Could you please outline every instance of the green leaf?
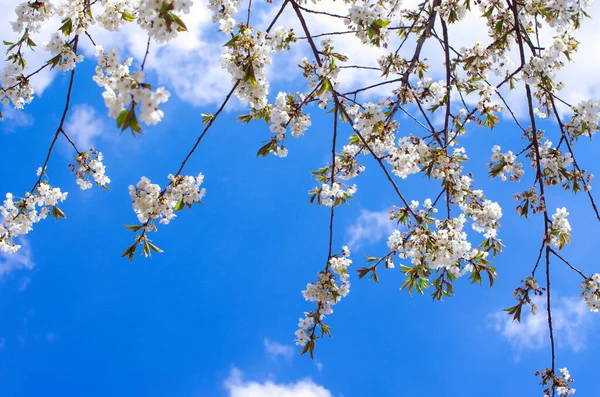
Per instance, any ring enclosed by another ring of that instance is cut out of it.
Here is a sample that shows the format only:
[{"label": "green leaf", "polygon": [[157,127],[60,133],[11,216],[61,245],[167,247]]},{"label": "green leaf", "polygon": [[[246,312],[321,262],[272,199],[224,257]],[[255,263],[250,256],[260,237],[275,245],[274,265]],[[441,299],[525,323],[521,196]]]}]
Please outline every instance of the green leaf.
[{"label": "green leaf", "polygon": [[117,125],[120,129],[122,127],[129,112],[129,110],[127,109],[125,109],[121,111],[116,120],[117,121]]},{"label": "green leaf", "polygon": [[125,12],[123,12],[122,15],[122,19],[128,22],[133,22],[135,19],[135,15],[131,13]]},{"label": "green leaf", "polygon": [[137,246],[139,242],[137,240],[135,243],[130,246],[125,250],[121,256],[122,257],[123,257],[127,256],[130,261],[132,261],[134,257]]},{"label": "green leaf", "polygon": [[271,140],[270,142],[261,147],[257,152],[257,157],[261,156],[264,157],[268,156],[269,152],[271,151],[271,147],[273,143]]},{"label": "green leaf", "polygon": [[249,81],[253,86],[257,86],[257,81],[255,75],[254,69],[252,63],[253,62],[250,62],[247,67],[243,78],[243,82],[247,82]]},{"label": "green leaf", "polygon": [[210,114],[201,114],[202,118],[203,121],[202,121],[204,125],[206,125],[213,120],[214,120],[214,115]]},{"label": "green leaf", "polygon": [[175,211],[179,211],[183,209],[184,208],[184,204],[183,199],[180,199],[177,203],[175,207],[174,208]]},{"label": "green leaf", "polygon": [[240,36],[238,35],[236,35],[226,43],[223,45],[227,47],[229,46],[233,46],[233,44],[240,40]]},{"label": "green leaf", "polygon": [[188,31],[188,30],[185,24],[177,15],[172,12],[167,13],[178,26],[178,31],[183,32]]},{"label": "green leaf", "polygon": [[57,206],[53,206],[52,211],[52,213],[53,217],[57,220],[60,218],[66,218],[66,216]]},{"label": "green leaf", "polygon": [[59,29],[65,36],[69,36],[72,32],[73,28],[72,20],[70,18],[66,18],[61,21],[63,24]]},{"label": "green leaf", "polygon": [[147,244],[151,250],[158,253],[162,253],[163,251],[163,250],[159,248],[155,245],[148,241]]},{"label": "green leaf", "polygon": [[62,60],[62,54],[59,54],[47,61],[47,64],[51,65],[51,69],[59,65]]},{"label": "green leaf", "polygon": [[371,25],[373,28],[377,28],[379,29],[383,28],[387,26],[392,22],[388,20],[379,19],[374,21],[373,21]]}]

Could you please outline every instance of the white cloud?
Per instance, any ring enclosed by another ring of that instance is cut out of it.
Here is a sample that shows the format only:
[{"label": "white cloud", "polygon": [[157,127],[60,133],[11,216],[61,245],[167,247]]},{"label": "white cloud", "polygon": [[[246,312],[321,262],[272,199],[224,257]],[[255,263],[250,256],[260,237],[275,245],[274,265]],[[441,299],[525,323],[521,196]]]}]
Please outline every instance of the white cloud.
[{"label": "white cloud", "polygon": [[0,253],[0,279],[16,270],[27,269],[32,269],[35,265],[35,264],[30,245],[28,240],[24,238],[20,240],[21,249],[14,253]]},{"label": "white cloud", "polygon": [[[220,55],[226,36],[217,32],[217,27],[212,21],[212,13],[207,7],[207,0],[195,0],[190,13],[183,17],[190,32],[178,35],[175,40],[164,46],[153,44],[146,68],[156,73],[160,84],[164,84],[184,101],[197,106],[220,103],[232,85],[229,75],[221,69]],[[567,100],[575,102],[581,97],[600,96],[600,74],[595,73],[596,56],[600,47],[599,34],[593,19],[584,20],[578,37],[581,42],[575,64],[568,64],[561,74],[569,84],[563,93]],[[136,24],[129,24],[120,32],[108,32],[97,26],[91,26],[90,31],[97,42],[107,49],[117,48],[133,57],[139,63],[144,55],[148,34]],[[394,49],[400,37],[392,33],[393,42],[387,50],[361,45],[359,40],[352,34],[333,36],[336,50],[348,56],[348,64],[376,66],[375,60],[379,56]],[[300,40],[291,52],[278,57],[276,64],[269,68],[273,88],[280,83],[290,84],[296,79],[303,80],[296,65],[303,55],[311,56],[306,40]],[[454,48],[472,46],[476,40],[487,41],[487,28],[476,7],[462,22],[448,26]],[[339,79],[343,91],[381,81],[380,72],[360,69],[345,69],[340,72]],[[305,18],[313,34],[345,30],[343,19],[305,13]],[[431,38],[425,46],[422,58],[428,58],[434,80],[443,78],[443,53],[435,40]],[[13,9],[23,0],[5,0],[2,7],[9,11],[0,15],[0,35],[4,40],[16,37],[9,24],[14,18]],[[254,5],[253,20],[257,29],[264,29],[278,10],[278,5]],[[347,14],[348,4],[338,1],[324,0],[316,4],[310,4],[310,8],[340,14]],[[278,24],[294,28],[298,36],[304,36],[292,9],[288,5]],[[39,95],[49,85],[56,74],[44,72],[35,76],[31,82]],[[35,68],[48,59],[47,52],[40,50],[28,54],[31,67]],[[95,62],[94,50],[88,40],[82,40],[82,46],[88,61]],[[396,84],[383,86],[370,92],[368,96],[389,95]],[[56,27],[56,20],[38,36],[38,45],[42,43]],[[405,0],[403,8],[414,8],[420,2],[416,0]],[[600,3],[595,2],[590,11],[591,16],[600,14]],[[408,42],[401,55],[409,56],[414,43]],[[509,100],[521,101],[523,96],[512,92],[508,94]],[[238,19],[245,18],[246,4],[240,4]],[[542,28],[541,35],[544,40],[552,36],[554,32]]]},{"label": "white cloud", "polygon": [[[512,320],[512,316],[503,311],[492,315],[493,327],[519,353],[525,350],[535,350],[544,348],[549,345],[548,326],[546,311],[545,297],[535,297],[531,300],[540,307],[538,312],[535,316],[529,311],[525,314],[526,306],[521,317],[521,323]],[[580,297],[552,297],[552,316],[555,341],[559,347],[567,347],[576,352],[585,348],[590,327],[591,316],[588,308]]]},{"label": "white cloud", "polygon": [[24,277],[24,278],[21,283],[19,287],[19,291],[21,292],[25,291],[28,287],[31,281],[30,277]]},{"label": "white cloud", "polygon": [[75,105],[69,117],[65,126],[65,131],[75,143],[80,150],[87,150],[93,147],[95,147],[96,139],[103,134],[106,130],[104,123],[93,107],[85,104]]},{"label": "white cloud", "polygon": [[300,380],[293,383],[282,384],[271,381],[259,382],[249,381],[243,380],[243,374],[239,369],[232,369],[229,377],[225,383],[225,387],[229,397],[333,397],[332,393],[323,387],[315,383],[309,379]]},{"label": "white cloud", "polygon": [[28,127],[32,126],[34,122],[34,118],[30,115],[24,112],[15,109],[11,106],[4,105],[1,109],[3,120],[3,131],[8,132],[12,131],[16,128],[23,127]]},{"label": "white cloud", "polygon": [[347,244],[351,250],[356,250],[363,246],[377,243],[378,242],[390,235],[395,228],[393,223],[390,219],[389,214],[386,210],[382,211],[374,211],[362,210],[360,215],[355,222],[346,229]]},{"label": "white cloud", "polygon": [[282,357],[286,359],[291,359],[294,354],[294,348],[291,346],[282,344],[276,341],[273,341],[265,337],[264,342],[265,353],[272,359],[277,359],[278,357]]}]

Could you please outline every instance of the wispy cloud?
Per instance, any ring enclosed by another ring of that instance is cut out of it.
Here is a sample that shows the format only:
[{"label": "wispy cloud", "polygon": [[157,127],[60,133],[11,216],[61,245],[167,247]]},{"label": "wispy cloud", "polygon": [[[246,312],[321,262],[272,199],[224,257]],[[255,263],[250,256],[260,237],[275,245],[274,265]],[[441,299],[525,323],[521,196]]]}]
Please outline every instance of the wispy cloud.
[{"label": "wispy cloud", "polygon": [[106,130],[104,123],[93,107],[85,104],[81,104],[74,107],[65,127],[67,133],[75,143],[80,150],[87,150],[95,146],[97,138],[103,134]]},{"label": "wispy cloud", "polygon": [[395,228],[393,223],[390,219],[389,214],[386,210],[380,211],[374,211],[362,210],[360,215],[353,224],[346,229],[346,235],[347,243],[352,251],[367,245],[375,244],[390,235]]},{"label": "wispy cloud", "polygon": [[247,381],[243,379],[243,374],[240,370],[233,368],[228,379],[226,380],[225,385],[229,397],[333,397],[332,393],[323,387],[315,383],[309,379],[300,380],[296,382],[284,384],[271,381],[266,381],[262,383],[253,381]]},{"label": "wispy cloud", "polygon": [[2,117],[3,117],[2,126],[2,130],[6,132],[13,132],[16,128],[25,127],[31,127],[34,123],[34,118],[29,114],[19,110],[14,109],[11,105],[6,105],[1,107]]},{"label": "wispy cloud", "polygon": [[276,359],[280,357],[287,359],[291,359],[294,354],[294,350],[292,346],[282,344],[276,341],[273,341],[265,337],[264,342],[265,353],[272,359]]},{"label": "wispy cloud", "polygon": [[32,269],[35,265],[33,256],[30,245],[28,240],[24,238],[20,240],[21,249],[14,253],[0,253],[0,280],[8,274],[14,271],[24,269]]},{"label": "wispy cloud", "polygon": [[27,289],[31,281],[30,277],[26,277],[28,276],[24,277],[19,287],[19,291],[23,292],[24,291]]},{"label": "wispy cloud", "polygon": [[[494,328],[517,351],[517,358],[522,351],[542,349],[549,345],[548,328],[546,313],[545,297],[533,297],[533,302],[539,306],[539,311],[535,316],[530,312],[521,316],[521,322],[512,321],[512,317],[503,312],[496,313],[491,316]],[[574,351],[580,351],[586,347],[587,337],[590,331],[592,318],[586,305],[580,297],[558,297],[553,299],[552,310],[553,328],[558,347],[567,347]]]}]

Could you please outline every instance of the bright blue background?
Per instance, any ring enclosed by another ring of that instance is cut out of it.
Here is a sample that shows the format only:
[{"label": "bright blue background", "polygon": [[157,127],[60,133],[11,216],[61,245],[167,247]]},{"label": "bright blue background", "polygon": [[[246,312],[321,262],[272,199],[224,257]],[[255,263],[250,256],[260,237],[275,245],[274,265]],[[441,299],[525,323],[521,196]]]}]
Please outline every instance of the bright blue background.
[{"label": "bright blue background", "polygon": [[[520,132],[508,121],[491,132],[473,127],[463,141],[471,160],[466,166],[489,198],[499,201],[505,211],[500,235],[507,248],[495,261],[500,278],[494,288],[469,284],[466,278],[456,284],[456,296],[439,303],[398,290],[403,280],[398,270],[380,273],[381,285],[353,276],[351,292],[328,318],[334,337],[317,343],[316,358],[322,369],[306,356],[270,358],[264,351],[264,338],[292,345],[298,317],[313,307],[299,293],[323,266],[327,251],[329,209],[309,205],[307,191],[316,185],[309,172],[327,164],[330,152],[331,116],[313,111],[313,126],[301,139],[288,141],[288,159],[255,157],[256,150],[271,136],[262,121],[245,127],[235,120],[239,109],[223,114],[186,167],[187,174],[205,173],[206,203],[180,213],[174,221],[150,237],[166,252],[147,260],[138,255],[132,264],[119,256],[135,237],[122,226],[136,222],[126,188],[144,175],[164,186],[167,174],[175,171],[201,130],[201,112],[214,112],[214,107],[194,108],[174,97],[164,106],[165,120],[135,139],[127,132],[120,135],[101,102],[100,89],[91,81],[92,67],[87,62],[79,67],[72,104],[92,104],[106,124],[105,137],[97,139],[97,148],[105,154],[111,190],[79,191],[67,167],[73,156],[63,142],[54,153],[49,167],[50,183],[70,193],[62,207],[68,219],[42,221],[28,237],[36,264],[35,270],[15,272],[3,278],[0,287],[0,335],[5,341],[0,353],[0,396],[226,396],[223,383],[234,366],[251,379],[290,382],[309,376],[337,396],[484,396],[542,395],[533,372],[549,365],[549,348],[516,351],[495,329],[492,315],[513,304],[512,291],[531,270],[539,248],[542,220],[538,215],[529,221],[516,217],[511,194],[528,187],[488,180],[486,167],[494,143],[518,151]],[[26,111],[35,118],[32,127],[3,124],[0,192],[20,193],[30,189],[62,111],[69,76],[61,75]],[[550,209],[566,205],[571,213],[574,246],[564,249],[564,255],[587,273],[599,271],[596,251],[598,228],[584,194],[575,197],[557,188],[550,190]],[[364,157],[367,173],[358,178],[359,191],[350,206],[336,210],[334,246],[337,251],[347,240],[345,230],[357,220],[361,210],[382,211],[400,204],[376,164]],[[591,319],[581,334],[587,336],[586,348],[577,352],[562,344],[557,351],[557,366],[568,366],[582,395],[595,395],[598,353],[597,320]],[[551,267],[558,296],[578,296],[580,278],[554,259]],[[436,194],[420,175],[398,182],[406,197],[421,201]],[[583,167],[598,171],[597,145],[582,141],[575,146]],[[356,270],[365,264],[364,255],[386,254],[385,239],[352,252]],[[421,131],[404,119],[400,135]],[[345,126],[340,133],[340,148],[351,131]],[[25,291],[18,291],[26,276],[32,280]]]}]

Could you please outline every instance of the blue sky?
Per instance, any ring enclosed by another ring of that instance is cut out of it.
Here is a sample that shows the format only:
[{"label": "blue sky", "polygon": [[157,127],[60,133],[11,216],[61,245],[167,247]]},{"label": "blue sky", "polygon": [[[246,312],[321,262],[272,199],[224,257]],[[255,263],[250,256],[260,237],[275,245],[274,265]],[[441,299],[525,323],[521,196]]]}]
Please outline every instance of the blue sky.
[{"label": "blue sky", "polygon": [[[500,236],[507,248],[495,261],[500,278],[492,289],[459,280],[455,296],[440,303],[399,290],[403,278],[397,269],[380,274],[381,285],[352,276],[351,292],[328,318],[334,338],[318,342],[314,361],[299,355],[293,340],[299,316],[313,307],[302,299],[301,290],[314,279],[327,257],[328,209],[309,205],[307,191],[316,185],[309,172],[325,165],[329,159],[331,117],[312,111],[313,126],[303,138],[289,142],[289,158],[256,158],[255,152],[270,135],[265,124],[240,125],[234,117],[244,111],[234,105],[212,129],[186,167],[187,174],[204,173],[207,192],[204,204],[181,212],[170,225],[160,226],[152,241],[166,251],[149,259],[137,257],[132,264],[119,256],[135,237],[122,226],[135,222],[127,187],[144,175],[160,185],[178,166],[200,132],[201,113],[214,112],[218,94],[203,92],[227,83],[217,77],[196,80],[201,89],[191,89],[174,79],[175,69],[160,70],[159,63],[170,55],[168,47],[155,57],[150,77],[167,85],[174,95],[164,107],[165,121],[136,138],[120,132],[106,114],[99,89],[91,80],[93,61],[80,65],[68,128],[81,144],[91,144],[104,153],[111,190],[79,191],[67,166],[75,156],[63,141],[54,152],[49,169],[50,183],[70,193],[62,208],[68,219],[41,221],[23,242],[24,248],[17,257],[0,256],[0,390],[2,396],[62,396],[234,397],[423,396],[542,395],[533,371],[549,366],[549,352],[543,315],[525,317],[522,325],[509,324],[501,309],[512,305],[511,292],[530,271],[538,252],[542,223],[539,217],[527,221],[516,216],[511,195],[522,187],[489,180],[485,166],[495,143],[507,148],[519,148],[519,131],[508,122],[493,131],[473,129],[463,140],[471,161],[466,166],[488,197],[499,202],[505,211]],[[24,113],[9,112],[1,127],[0,192],[21,193],[31,188],[63,108],[67,75],[48,76],[48,85]],[[556,365],[569,367],[580,395],[592,395],[596,382],[596,361],[599,353],[598,318],[587,311],[578,295],[580,279],[559,262],[552,262],[558,347]],[[386,211],[399,202],[375,164],[364,157],[367,172],[356,180],[360,190],[353,201],[336,212],[334,247],[350,242],[355,270],[363,266],[365,255],[386,254],[386,240],[393,227],[385,219]],[[566,205],[571,213],[573,243],[563,254],[586,273],[597,272],[598,226],[584,195],[572,196],[556,188],[550,191],[550,208]],[[409,199],[422,200],[433,195],[431,184],[418,175],[398,183]],[[575,149],[584,167],[598,174],[597,143],[580,142]],[[271,89],[272,95],[293,83],[281,75]],[[406,120],[400,120],[406,131],[417,128]],[[198,32],[204,43],[211,37]],[[341,137],[351,134],[346,126]]]}]

